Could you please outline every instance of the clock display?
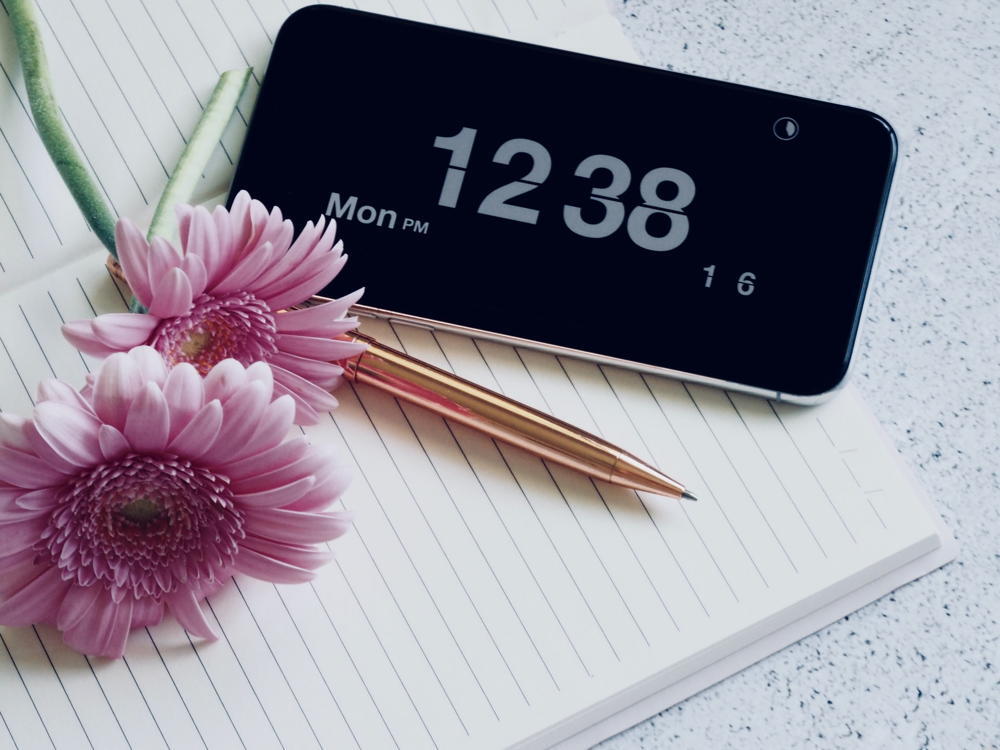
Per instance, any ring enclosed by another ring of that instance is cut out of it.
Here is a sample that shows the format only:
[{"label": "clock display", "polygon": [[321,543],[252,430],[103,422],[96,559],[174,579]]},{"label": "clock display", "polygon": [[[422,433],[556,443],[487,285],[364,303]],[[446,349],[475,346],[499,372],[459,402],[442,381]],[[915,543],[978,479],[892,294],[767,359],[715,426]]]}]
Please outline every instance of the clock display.
[{"label": "clock display", "polygon": [[[580,206],[563,205],[562,214],[567,228],[582,237],[599,238],[611,236],[625,224],[629,238],[639,247],[653,251],[667,251],[678,247],[688,235],[689,223],[683,211],[694,199],[695,185],[690,176],[677,169],[661,167],[648,171],[640,181],[640,193],[644,204],[633,207],[627,214],[620,197],[631,185],[632,173],[627,164],[620,159],[606,154],[593,154],[583,158],[574,171],[574,176],[592,179],[604,172],[607,176],[607,184],[593,186],[589,198],[603,207],[603,214],[595,221],[587,221]],[[509,165],[516,154],[524,154],[531,159],[529,171],[519,179],[500,186],[486,195],[479,206],[478,213],[533,224],[537,224],[539,210],[508,202],[542,185],[552,170],[552,154],[540,143],[522,137],[504,141],[497,149],[493,158],[494,163]],[[470,155],[477,135],[477,129],[463,127],[456,135],[449,137],[438,136],[434,142],[435,147],[451,151],[451,156],[438,203],[442,206],[456,208]],[[649,232],[649,217],[658,214],[669,218],[669,230],[660,237]],[[674,187],[675,196],[668,200],[660,197],[660,189],[665,183]]]},{"label": "clock display", "polygon": [[862,110],[329,6],[310,6],[292,15],[277,38],[233,183],[300,224],[324,214],[336,223],[351,259],[328,293],[336,297],[363,285],[368,306],[771,391],[804,396],[825,392],[840,380],[850,359],[895,156],[895,140],[885,120]]}]

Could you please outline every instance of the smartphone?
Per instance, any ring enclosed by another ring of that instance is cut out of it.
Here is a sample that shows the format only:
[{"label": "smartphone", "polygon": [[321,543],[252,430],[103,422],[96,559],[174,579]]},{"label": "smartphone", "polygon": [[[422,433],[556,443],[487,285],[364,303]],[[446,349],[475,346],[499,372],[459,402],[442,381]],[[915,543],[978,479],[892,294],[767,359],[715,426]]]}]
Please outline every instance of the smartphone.
[{"label": "smartphone", "polygon": [[359,311],[412,325],[465,333],[797,402],[814,402],[842,383],[849,369],[896,157],[896,137],[885,119],[860,109],[358,11],[316,4],[291,14],[276,39],[232,185],[231,197],[243,188],[267,205],[276,205],[299,226],[323,214],[336,222],[350,260],[325,295],[367,288]]}]

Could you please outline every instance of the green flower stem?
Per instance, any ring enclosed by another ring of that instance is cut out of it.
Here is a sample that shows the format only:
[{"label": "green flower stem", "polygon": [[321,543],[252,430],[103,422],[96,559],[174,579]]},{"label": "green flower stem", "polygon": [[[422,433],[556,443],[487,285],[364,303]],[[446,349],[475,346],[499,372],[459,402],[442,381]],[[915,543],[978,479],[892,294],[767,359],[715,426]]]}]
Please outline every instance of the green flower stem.
[{"label": "green flower stem", "polygon": [[[188,142],[168,180],[157,206],[147,234],[148,241],[157,235],[172,240],[176,238],[177,228],[173,207],[180,203],[190,203],[199,179],[234,112],[252,72],[251,67],[243,70],[226,71],[222,74]],[[133,297],[129,308],[134,312],[145,312],[145,308]]]},{"label": "green flower stem", "polygon": [[222,74],[199,120],[166,185],[156,209],[148,233],[148,240],[158,235],[173,240],[177,228],[173,207],[180,203],[188,203],[215,147],[229,122],[252,72],[251,67],[243,70],[230,70]]},{"label": "green flower stem", "polygon": [[114,233],[115,223],[112,213],[102,197],[97,185],[78,153],[61,119],[51,86],[47,61],[33,1],[29,0],[7,0],[6,4],[17,46],[32,114],[42,142],[88,223],[104,246],[116,257]]}]

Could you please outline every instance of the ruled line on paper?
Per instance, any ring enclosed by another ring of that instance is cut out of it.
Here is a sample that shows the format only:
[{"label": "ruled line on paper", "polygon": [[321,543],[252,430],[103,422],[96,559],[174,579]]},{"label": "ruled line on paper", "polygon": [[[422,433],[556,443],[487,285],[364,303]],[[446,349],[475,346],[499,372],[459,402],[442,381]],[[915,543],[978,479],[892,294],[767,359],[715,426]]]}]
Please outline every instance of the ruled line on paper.
[{"label": "ruled line on paper", "polygon": [[840,510],[834,502],[828,491],[816,474],[815,470],[803,452],[801,448],[791,435],[785,422],[773,404],[768,400],[769,407],[783,428],[792,440],[803,461],[827,500],[830,506],[834,511],[841,523],[853,542],[857,543],[857,538],[845,520]]},{"label": "ruled line on paper", "polygon": [[[517,477],[506,454],[507,449],[497,444],[498,452],[506,468],[514,478],[533,513],[563,567],[590,613],[595,623],[606,641],[609,648],[617,661],[621,662],[621,656],[609,635],[605,626],[597,615],[591,602],[584,593],[577,578],[573,573],[564,556],[552,537],[550,531],[542,521],[534,504],[529,498],[521,482]],[[471,342],[489,373],[498,392],[503,393],[503,390],[492,367],[489,362],[483,355],[478,343],[473,338]]]},{"label": "ruled line on paper", "polygon": [[[374,422],[368,409],[352,383],[351,388],[358,403],[379,439],[386,454],[418,510],[428,530],[462,590],[467,601],[476,613],[480,623],[489,636],[498,654],[504,662],[523,696],[523,689],[496,643],[495,637],[483,619],[482,615],[438,536],[419,503],[413,488],[388,447],[383,436]],[[469,662],[465,651],[459,643],[457,638],[452,634],[453,639],[461,652],[462,656],[495,717],[500,720],[494,705],[475,670]],[[415,439],[420,441],[397,401],[396,406]],[[442,620],[451,633],[451,627],[442,614]],[[403,539],[397,535],[401,545]],[[434,602],[434,596],[428,592]],[[439,607],[435,600],[435,608]],[[413,569],[418,570],[415,564]]]},{"label": "ruled line on paper", "polygon": [[[604,495],[596,483],[590,478],[590,483],[616,528],[620,537],[625,543],[629,550],[633,559],[638,567],[642,572],[644,577],[660,603],[664,611],[676,629],[679,630],[677,622],[652,580],[647,569],[640,559],[632,542],[625,533],[618,519],[612,511]],[[521,365],[529,377],[540,398],[541,398],[547,412],[551,414],[555,413],[531,370],[524,361],[522,354],[516,347],[513,351]],[[647,644],[649,644],[648,638],[635,618],[633,613],[632,618]],[[616,590],[623,603],[625,600],[620,590],[616,585]],[[645,505],[641,497],[636,493],[637,500],[645,507]],[[564,502],[568,502],[560,489]],[[556,482],[554,476],[552,481]],[[605,571],[607,574],[607,569],[605,566]]]},{"label": "ruled line on paper", "polygon": [[[186,145],[188,141],[174,114],[171,110],[153,76],[137,50],[133,41],[110,4],[109,0],[104,0],[104,4],[115,23],[121,37],[125,42],[136,62],[142,71],[149,86],[156,96],[174,127],[182,142]],[[73,7],[82,23],[83,19],[74,1]],[[189,81],[188,86],[194,94]],[[203,109],[199,100],[199,107]],[[123,96],[126,94],[120,89]],[[136,117],[134,110],[131,110]]]},{"label": "ruled line on paper", "polygon": [[[560,357],[553,357],[555,363],[558,367],[565,381],[569,386],[587,415],[593,427],[601,437],[607,437],[605,433],[601,428],[586,400],[575,382],[566,369]],[[695,597],[701,602],[701,600],[687,575],[679,561],[674,554],[659,525],[653,517],[647,501],[640,492],[635,492],[635,497],[644,510],[645,514],[657,531],[661,540],[680,570]],[[598,368],[604,378],[604,380],[631,425],[637,436],[639,435],[634,423],[621,403],[620,399],[601,368]],[[626,540],[630,548],[638,562],[638,556],[634,554],[635,549],[630,540]],[[521,353],[516,351],[525,369],[530,371],[523,359]],[[646,571],[645,566],[641,566],[647,577],[649,577],[648,571]],[[620,527],[618,520],[615,516],[616,526]],[[604,501],[603,492],[601,496]],[[608,507],[606,501],[604,506]],[[703,602],[701,607],[705,608]],[[657,590],[657,595],[659,598],[659,593]],[[671,613],[671,619],[674,619]],[[607,509],[611,513],[610,508]],[[532,379],[534,383],[534,377]]]},{"label": "ruled line on paper", "polygon": [[[396,607],[405,622],[413,640],[417,645],[423,657],[462,728],[468,734],[468,729],[451,696],[444,684],[410,622],[384,575],[379,570],[380,576]],[[371,495],[382,510],[382,514],[392,530],[400,548],[409,561],[411,566],[423,584],[423,588],[429,599],[433,602],[433,598],[430,593],[412,558],[394,526],[389,519],[374,490],[357,457],[333,416],[331,414],[331,420],[340,434],[344,444],[362,475]],[[443,623],[445,618],[441,615],[440,608],[435,605],[436,612]],[[377,565],[369,550],[369,556],[373,564]],[[449,628],[449,632],[454,642],[454,634]],[[351,508],[344,503],[346,508]],[[366,543],[365,548],[369,549]]]},{"label": "ruled line on paper", "polygon": [[[354,385],[350,384],[350,388],[357,403],[373,430],[386,456],[393,467],[409,498],[419,510],[428,531],[435,540],[439,550],[451,569],[471,606],[475,609],[475,605],[472,600],[432,527],[424,515],[413,489],[405,474],[400,468],[380,431]],[[392,529],[395,536],[406,555],[440,618],[482,695],[489,705],[495,717],[500,720],[493,703],[483,686],[480,676],[470,663],[468,654],[460,642],[447,618],[442,611],[441,606],[427,585],[426,579],[413,559],[396,526],[376,496],[377,501]],[[465,728],[466,725],[456,707],[456,713]]]},{"label": "ruled line on paper", "polygon": [[[126,95],[121,83],[112,68],[109,64],[107,58],[94,38],[87,24],[73,0],[68,1],[95,51],[100,58],[105,68],[127,107],[159,164],[165,176],[169,178],[169,171],[146,128],[140,119],[132,103]],[[127,40],[130,47],[131,42]]]},{"label": "ruled line on paper", "polygon": [[727,397],[735,410],[747,432],[753,441],[761,458],[765,461],[771,473],[780,486],[784,494],[814,541],[824,558],[829,558],[827,553],[808,520],[803,513],[799,505],[795,500],[773,463],[767,455],[743,414],[733,400],[731,394],[727,393]]},{"label": "ruled line on paper", "polygon": [[[444,550],[442,545],[442,551],[445,555],[454,574],[461,585],[466,597],[475,610],[478,618],[484,629],[489,635],[491,641],[498,654],[501,658],[512,678],[517,686],[519,692],[527,705],[530,705],[530,701],[524,691],[524,687],[514,672],[507,657],[503,652],[496,640],[496,637],[485,621],[479,608],[475,603],[470,595],[466,586],[454,566],[454,563]],[[400,413],[414,437],[417,441],[428,463],[432,468],[437,478],[449,499],[457,515],[465,522],[454,497],[448,488],[432,459],[425,445],[419,436],[410,419],[407,415],[401,404],[397,403]],[[497,578],[488,561],[482,553],[481,547],[466,523],[466,529],[479,550],[484,562],[490,569],[498,585],[503,591],[513,612],[513,605],[510,604],[509,597]],[[429,527],[433,534],[433,526],[428,522]],[[539,652],[538,654],[544,665],[544,660]],[[525,628],[525,633],[530,639],[530,635]],[[497,710],[493,708],[495,715]],[[437,536],[435,533],[435,538],[437,541]],[[425,521],[427,520],[424,514]],[[440,540],[438,541],[440,547]]]},{"label": "ruled line on paper", "polygon": [[[573,506],[568,500],[565,492],[552,472],[551,468],[547,462],[542,461],[543,468],[551,483],[555,489],[564,505],[570,513],[581,535],[586,542],[594,558],[598,562],[608,581],[614,590],[620,602],[628,613],[629,617],[645,643],[649,646],[649,639],[636,617],[632,607],[623,595],[618,584],[607,568],[607,564],[596,548],[592,539],[583,526],[577,513]],[[617,656],[617,651],[612,644],[612,648]],[[503,393],[502,386],[499,391]]]},{"label": "ruled line on paper", "polygon": [[[657,533],[674,564],[680,572],[691,592],[707,616],[708,611],[684,567],[666,538],[660,525],[653,516],[648,503],[641,493],[635,492],[636,497],[650,523]],[[552,357],[564,379],[564,383],[569,385],[595,433],[602,437],[607,437],[594,416],[593,412],[574,381],[570,376],[559,357]],[[601,368],[600,370],[619,407],[625,415],[637,437],[641,438],[637,427],[625,408],[618,394]],[[612,512],[603,493],[597,487],[596,482],[592,482],[619,530],[625,536],[617,517]],[[515,352],[530,375],[530,369],[524,361],[522,352],[515,348]],[[664,601],[664,607],[676,627],[681,629]],[[651,585],[653,585],[646,566],[640,562],[640,566]],[[633,544],[628,540],[629,546],[638,561]],[[658,598],[662,599],[659,589],[654,587]],[[536,381],[536,387],[540,389]],[[549,410],[555,415],[555,411]]]},{"label": "ruled line on paper", "polygon": [[[517,541],[503,517],[502,512],[498,509],[491,493],[487,491],[471,462],[466,449],[450,424],[442,420],[452,438],[461,452],[467,466],[472,470],[490,503],[492,510],[518,554],[521,563],[530,574],[534,583],[563,634],[588,677],[593,676],[576,643],[569,633],[563,620],[557,612],[549,596],[525,557],[521,544]],[[531,510],[538,525],[545,535],[554,553],[559,557],[559,552],[533,507],[516,475],[504,456],[498,442],[490,437],[486,439],[491,443],[495,453],[503,463],[507,474],[514,484],[520,496]],[[435,345],[443,358],[447,369],[455,373],[455,369],[446,351],[437,338],[432,334]],[[586,605],[595,624],[607,638],[589,603],[576,583],[575,588],[581,599]],[[614,648],[608,641],[609,647],[614,654]],[[572,574],[566,569],[567,574],[572,578]]]},{"label": "ruled line on paper", "polygon": [[[363,686],[370,702],[375,709],[383,726],[392,740],[395,747],[400,748],[398,740],[388,723],[382,709],[376,701],[368,683],[346,645],[342,636],[333,618],[318,593],[314,583],[310,581],[309,586],[324,615],[339,643],[341,648],[347,656],[355,674]],[[416,710],[415,706],[398,673],[394,668],[397,679],[409,698],[411,706]],[[348,583],[345,575],[339,563],[335,561],[342,578]],[[380,646],[388,662],[389,658],[383,646],[380,641]],[[355,595],[355,601],[361,609],[361,606]],[[377,636],[372,628],[373,635]],[[330,548],[329,542],[326,548]],[[352,727],[352,736],[354,731]]]},{"label": "ruled line on paper", "polygon": [[[401,687],[406,694],[411,706],[418,717],[429,738],[434,746],[439,747],[423,716],[417,708],[412,696],[383,642],[350,581],[339,562],[336,562],[342,577],[359,609],[362,613],[386,660],[392,667],[394,673]],[[380,715],[384,723],[386,721],[379,708]],[[391,732],[386,722],[386,729]],[[359,670],[359,677],[362,675]],[[395,742],[395,735],[392,736]]]},{"label": "ruled line on paper", "polygon": [[[587,675],[592,676],[576,644],[567,631],[566,627],[531,567],[528,563],[521,546],[515,538],[497,506],[492,494],[487,490],[482,479],[476,471],[462,442],[456,434],[451,424],[442,419],[441,420],[460,453],[465,464],[474,477],[483,494],[489,502],[494,516],[503,528],[506,536],[515,550],[524,568],[531,576],[533,583],[544,600],[547,608],[557,623],[561,631]],[[539,648],[525,626],[520,614],[510,601],[510,596],[497,577],[497,583],[503,588],[505,595],[544,666],[558,691],[559,683],[547,661],[541,654]],[[454,372],[454,368],[448,358],[447,354],[435,338],[435,344],[444,360],[447,369]],[[499,454],[499,446],[491,440],[495,449]],[[487,561],[486,561],[492,571],[494,566]],[[482,550],[477,539],[476,544]]]},{"label": "ruled line on paper", "polygon": [[[725,572],[707,543],[702,533],[690,515],[690,511],[682,504],[682,511],[688,518],[689,524],[698,537],[700,543],[711,559],[713,564],[735,601],[739,602],[740,598]],[[645,375],[639,375],[657,406],[670,430],[679,444],[683,447],[684,443],[656,395],[650,387]],[[684,451],[691,465],[712,502],[718,503],[704,476],[688,450],[684,446]],[[647,454],[650,454],[649,446],[644,439],[640,436]]]}]

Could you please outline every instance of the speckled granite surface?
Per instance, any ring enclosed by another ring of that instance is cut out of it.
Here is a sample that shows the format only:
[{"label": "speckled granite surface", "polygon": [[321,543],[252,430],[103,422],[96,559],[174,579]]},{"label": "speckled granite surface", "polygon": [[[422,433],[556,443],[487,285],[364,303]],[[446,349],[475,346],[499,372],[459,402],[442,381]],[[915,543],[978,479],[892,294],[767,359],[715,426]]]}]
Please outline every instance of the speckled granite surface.
[{"label": "speckled granite surface", "polygon": [[901,164],[854,376],[868,402],[924,488],[934,500],[961,545],[959,560],[605,743],[601,750],[805,748],[1000,748],[1000,3],[989,0],[922,2],[755,2],[626,0],[618,6],[619,18],[646,64],[863,107],[880,113],[894,125],[901,142]]}]

